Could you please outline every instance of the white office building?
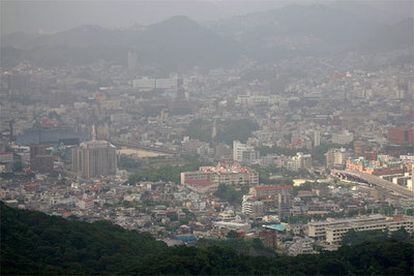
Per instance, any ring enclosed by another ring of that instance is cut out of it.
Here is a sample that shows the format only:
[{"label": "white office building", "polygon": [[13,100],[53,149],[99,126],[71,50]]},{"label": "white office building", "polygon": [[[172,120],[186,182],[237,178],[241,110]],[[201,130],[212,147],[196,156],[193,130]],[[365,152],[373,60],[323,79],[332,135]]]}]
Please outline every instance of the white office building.
[{"label": "white office building", "polygon": [[244,144],[237,140],[233,141],[233,160],[241,163],[245,163],[249,164],[253,163],[257,160],[258,156],[258,152],[255,151],[254,147],[250,146],[251,145]]}]

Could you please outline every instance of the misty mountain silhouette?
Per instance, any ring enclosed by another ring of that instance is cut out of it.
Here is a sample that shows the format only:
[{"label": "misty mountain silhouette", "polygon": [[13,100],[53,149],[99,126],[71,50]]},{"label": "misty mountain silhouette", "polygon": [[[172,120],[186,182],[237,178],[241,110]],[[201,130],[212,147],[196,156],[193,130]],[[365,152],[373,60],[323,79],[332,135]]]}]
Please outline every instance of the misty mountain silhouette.
[{"label": "misty mountain silhouette", "polygon": [[275,10],[254,13],[217,22],[206,27],[185,16],[176,16],[161,22],[138,28],[134,27],[123,29],[112,30],[97,26],[87,25],[52,34],[37,35],[20,33],[9,34],[2,37],[3,66],[10,66],[22,60],[28,60],[38,65],[86,64],[100,59],[119,64],[125,64],[128,50],[136,51],[140,63],[176,70],[183,70],[197,66],[210,68],[232,64],[244,55],[257,60],[268,61],[293,55],[309,55],[325,53],[333,53],[350,49],[357,49],[362,52],[391,50],[412,47],[413,20],[409,19],[387,27],[373,19],[333,7],[324,5],[312,5],[308,6],[292,5]]}]

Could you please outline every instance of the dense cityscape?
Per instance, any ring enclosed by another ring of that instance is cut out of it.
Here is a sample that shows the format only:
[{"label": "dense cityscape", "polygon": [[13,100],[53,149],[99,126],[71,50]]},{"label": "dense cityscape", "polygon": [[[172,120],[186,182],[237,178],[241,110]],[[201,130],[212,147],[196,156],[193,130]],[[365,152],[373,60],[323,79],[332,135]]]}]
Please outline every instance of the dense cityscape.
[{"label": "dense cityscape", "polygon": [[[142,63],[141,51],[133,49],[125,51],[121,63],[100,59],[86,63],[41,64],[28,57],[0,66],[0,200],[8,206],[43,212],[50,215],[87,222],[108,221],[125,229],[146,233],[170,246],[193,246],[202,240],[260,240],[264,247],[278,254],[293,256],[338,250],[347,232],[382,231],[394,232],[403,229],[412,236],[414,231],[414,80],[413,50],[412,46],[369,53],[351,50],[337,55],[287,55],[274,62],[265,62],[246,56],[230,66],[161,69],[150,63]],[[294,40],[282,41],[293,48],[312,42]],[[189,24],[190,19],[179,17],[164,24]],[[92,26],[82,26],[75,31],[90,33]]]}]

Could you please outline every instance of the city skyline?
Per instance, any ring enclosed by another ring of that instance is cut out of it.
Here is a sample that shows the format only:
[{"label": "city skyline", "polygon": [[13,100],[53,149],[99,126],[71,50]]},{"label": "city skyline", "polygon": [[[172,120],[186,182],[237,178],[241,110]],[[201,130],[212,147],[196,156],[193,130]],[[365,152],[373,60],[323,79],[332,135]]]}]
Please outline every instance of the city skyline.
[{"label": "city skyline", "polygon": [[414,1],[174,1],[1,1],[0,118],[0,189],[1,247],[0,270],[6,275],[90,274],[151,275],[413,275],[414,244]]}]

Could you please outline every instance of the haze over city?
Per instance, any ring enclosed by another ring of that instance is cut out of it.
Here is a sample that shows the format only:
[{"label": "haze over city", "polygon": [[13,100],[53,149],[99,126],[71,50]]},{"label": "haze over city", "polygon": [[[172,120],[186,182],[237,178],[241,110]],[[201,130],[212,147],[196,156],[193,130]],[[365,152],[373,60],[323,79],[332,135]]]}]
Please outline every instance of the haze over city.
[{"label": "haze over city", "polygon": [[252,1],[235,1],[231,0],[217,1],[177,1],[173,0],[139,1],[58,1],[1,1],[1,26],[3,34],[14,32],[44,32],[48,33],[66,30],[81,25],[97,25],[109,28],[125,28],[135,25],[146,25],[165,20],[173,16],[180,15],[187,16],[197,21],[204,22],[217,20],[250,13],[274,9],[295,4],[302,5],[320,4],[325,5],[342,5],[347,4],[352,5],[364,12],[364,9],[369,8],[382,15],[381,20],[387,20],[394,21],[406,17],[412,17],[414,7],[412,1],[346,1],[318,0],[268,1],[264,0]]},{"label": "haze over city", "polygon": [[318,275],[414,275],[414,1],[336,1],[332,0],[258,1],[223,0],[219,1],[86,1],[0,1],[0,197],[1,217],[0,268],[4,275],[92,274],[199,275],[280,275],[295,274]]}]

